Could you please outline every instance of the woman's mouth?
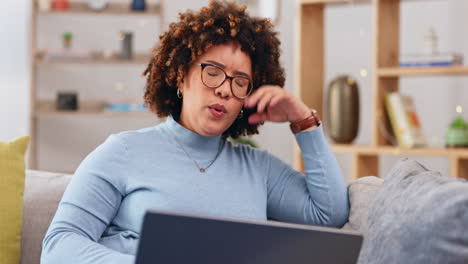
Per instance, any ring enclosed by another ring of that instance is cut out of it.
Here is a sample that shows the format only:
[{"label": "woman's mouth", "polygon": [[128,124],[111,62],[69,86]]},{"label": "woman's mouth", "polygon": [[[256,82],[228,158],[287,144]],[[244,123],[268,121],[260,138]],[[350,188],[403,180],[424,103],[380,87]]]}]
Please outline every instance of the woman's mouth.
[{"label": "woman's mouth", "polygon": [[209,107],[210,112],[215,118],[219,119],[223,117],[226,113],[226,110],[224,106],[219,104],[214,104],[210,106]]}]

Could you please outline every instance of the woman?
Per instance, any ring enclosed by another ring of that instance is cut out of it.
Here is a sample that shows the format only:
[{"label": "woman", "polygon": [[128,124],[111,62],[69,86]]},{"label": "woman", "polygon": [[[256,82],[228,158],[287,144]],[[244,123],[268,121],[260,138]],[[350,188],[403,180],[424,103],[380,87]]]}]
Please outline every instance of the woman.
[{"label": "woman", "polygon": [[[154,127],[112,135],[86,158],[77,170],[63,197],[43,243],[42,263],[63,263],[71,260],[75,263],[133,263],[144,213],[149,209],[165,210],[204,215],[259,220],[273,219],[308,224],[340,226],[346,222],[349,210],[346,187],[336,161],[327,144],[317,117],[304,103],[283,89],[284,73],[279,64],[279,41],[269,21],[248,17],[244,8],[232,3],[212,2],[197,13],[180,14],[180,22],[171,24],[168,32],[161,36],[159,45],[145,72],[148,84],[145,93],[145,102],[161,117],[168,117],[165,122]],[[226,138],[258,133],[257,126],[266,121],[291,123],[305,160],[305,176],[266,152],[243,146],[234,147]]]}]

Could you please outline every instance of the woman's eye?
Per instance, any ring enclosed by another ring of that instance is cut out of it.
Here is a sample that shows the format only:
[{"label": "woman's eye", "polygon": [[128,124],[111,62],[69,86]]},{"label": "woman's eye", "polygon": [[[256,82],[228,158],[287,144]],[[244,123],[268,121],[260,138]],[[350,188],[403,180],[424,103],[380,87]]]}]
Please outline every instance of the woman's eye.
[{"label": "woman's eye", "polygon": [[214,77],[218,76],[220,74],[216,72],[208,72],[208,75]]},{"label": "woman's eye", "polygon": [[241,80],[235,80],[236,85],[240,87],[243,87],[247,85],[247,81]]}]

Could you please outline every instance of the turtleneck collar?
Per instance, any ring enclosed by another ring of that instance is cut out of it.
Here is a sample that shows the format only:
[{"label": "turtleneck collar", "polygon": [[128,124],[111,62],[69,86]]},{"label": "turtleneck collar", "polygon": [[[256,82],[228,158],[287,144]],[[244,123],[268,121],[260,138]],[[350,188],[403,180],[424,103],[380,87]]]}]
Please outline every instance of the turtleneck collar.
[{"label": "turtleneck collar", "polygon": [[167,117],[165,124],[166,124],[166,128],[170,129],[172,133],[176,136],[178,141],[183,144],[185,148],[188,148],[199,153],[209,152],[213,153],[217,153],[219,151],[220,143],[222,139],[222,135],[211,137],[207,136],[203,136],[186,128],[180,125],[171,115]]}]

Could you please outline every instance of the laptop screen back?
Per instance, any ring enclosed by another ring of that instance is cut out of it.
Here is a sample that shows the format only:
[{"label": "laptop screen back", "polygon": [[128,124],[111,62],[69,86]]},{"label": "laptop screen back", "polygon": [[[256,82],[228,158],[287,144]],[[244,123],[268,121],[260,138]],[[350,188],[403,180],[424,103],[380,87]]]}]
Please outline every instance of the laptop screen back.
[{"label": "laptop screen back", "polygon": [[150,212],[145,215],[141,237],[137,254],[137,264],[163,263],[180,264],[194,263],[213,264],[283,264],[338,263],[356,263],[362,243],[362,236],[354,232],[343,231],[336,229],[313,226],[266,222],[254,222],[202,217],[160,212]]}]

